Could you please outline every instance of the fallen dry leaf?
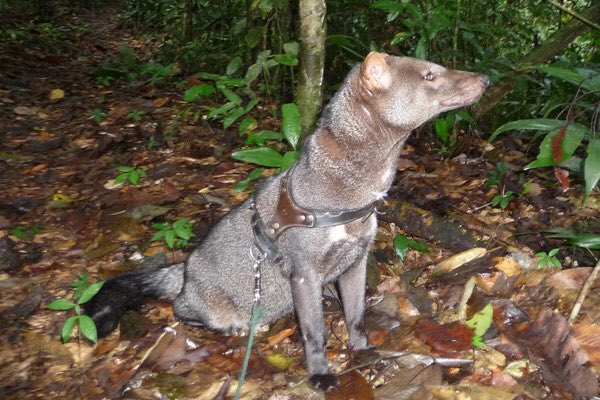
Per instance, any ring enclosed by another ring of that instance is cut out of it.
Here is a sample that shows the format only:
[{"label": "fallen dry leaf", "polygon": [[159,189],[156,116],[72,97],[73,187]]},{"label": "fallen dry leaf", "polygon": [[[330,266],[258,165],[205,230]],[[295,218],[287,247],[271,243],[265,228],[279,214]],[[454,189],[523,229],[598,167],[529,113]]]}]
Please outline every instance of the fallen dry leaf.
[{"label": "fallen dry leaf", "polygon": [[459,352],[467,349],[471,347],[474,330],[458,322],[454,322],[447,324],[439,324],[428,318],[422,318],[416,322],[414,328],[415,336],[431,347],[434,352],[441,355],[450,356],[454,355]]}]

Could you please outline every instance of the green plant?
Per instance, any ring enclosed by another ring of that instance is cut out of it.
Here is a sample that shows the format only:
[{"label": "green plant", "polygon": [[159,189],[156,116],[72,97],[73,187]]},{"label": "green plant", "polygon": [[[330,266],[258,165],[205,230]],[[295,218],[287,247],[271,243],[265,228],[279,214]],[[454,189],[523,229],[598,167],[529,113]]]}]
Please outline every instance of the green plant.
[{"label": "green plant", "polygon": [[465,322],[467,326],[474,329],[474,332],[472,340],[472,346],[475,348],[482,348],[484,344],[483,340],[483,336],[492,324],[493,320],[493,307],[491,304],[487,304],[482,310],[473,315],[473,317]]},{"label": "green plant", "polygon": [[484,182],[484,186],[489,187],[489,186],[500,185],[504,176],[509,169],[508,164],[502,162],[498,162],[494,170],[490,173],[490,177]]},{"label": "green plant", "polygon": [[511,190],[506,192],[504,192],[497,195],[492,199],[491,204],[494,207],[498,207],[498,206],[504,210],[515,197],[516,197]]},{"label": "green plant", "polygon": [[114,182],[117,184],[127,181],[133,185],[137,185],[140,179],[145,177],[147,169],[146,167],[142,167],[136,168],[132,166],[120,166],[115,169],[120,173],[115,177]]},{"label": "green plant", "polygon": [[195,236],[193,232],[193,221],[186,218],[176,220],[173,224],[166,222],[152,224],[152,228],[159,230],[152,236],[151,241],[156,241],[164,238],[165,242],[169,248],[174,249],[184,248],[187,245],[190,238]]},{"label": "green plant", "polygon": [[72,296],[72,301],[65,299],[56,299],[47,306],[48,309],[59,311],[63,311],[74,310],[75,315],[68,318],[64,323],[61,329],[61,338],[64,343],[68,342],[76,325],[77,325],[79,334],[91,341],[97,343],[97,330],[94,322],[89,316],[82,314],[81,305],[89,301],[95,295],[96,295],[104,283],[104,281],[100,281],[95,283],[90,283],[88,274],[84,274],[78,280],[69,284],[74,288]]},{"label": "green plant", "polygon": [[[573,121],[574,116],[579,114],[572,111],[572,107],[585,95],[578,95],[569,106],[568,115],[563,119],[553,119],[545,118],[517,120],[501,125],[488,139],[492,141],[501,134],[510,130],[531,131],[543,134],[544,138],[540,145],[536,159],[525,166],[524,170],[554,166],[565,167],[583,175],[585,186],[584,192],[586,199],[600,179],[600,137],[593,134],[591,129],[584,125]],[[579,86],[580,90],[593,94],[600,92],[600,73],[589,69],[579,68],[572,70],[553,65],[547,65],[537,68],[554,77]],[[584,141],[587,141],[586,150],[587,156],[582,163],[580,158],[574,155],[576,151]],[[591,107],[584,103],[578,104],[584,111]]]},{"label": "green plant", "polygon": [[93,119],[97,122],[95,123],[100,123],[106,116],[107,115],[105,112],[98,108],[97,108],[93,110],[91,114]]},{"label": "green plant", "polygon": [[403,262],[409,249],[413,249],[423,253],[429,251],[428,246],[423,243],[410,239],[403,235],[396,235],[393,241],[393,246],[396,253],[402,262]]},{"label": "green plant", "polygon": [[441,116],[434,119],[434,128],[441,146],[441,153],[450,153],[455,146],[457,137],[456,126],[462,123],[469,123],[473,122],[473,118],[470,114],[463,110],[448,112],[445,116]]},{"label": "green plant", "polygon": [[132,121],[137,122],[141,119],[142,116],[146,114],[146,112],[144,111],[138,110],[136,111],[132,111],[127,114],[126,118]]},{"label": "green plant", "polygon": [[41,233],[42,229],[40,225],[36,223],[29,227],[23,226],[17,226],[11,230],[11,234],[19,240],[30,240],[34,238],[36,234]]},{"label": "green plant", "polygon": [[148,83],[155,84],[165,82],[169,80],[174,74],[174,65],[172,64],[164,65],[156,63],[150,63],[144,65],[137,70],[139,76],[148,76]]},{"label": "green plant", "polygon": [[[297,160],[299,155],[300,123],[300,114],[296,103],[288,103],[281,106],[282,114],[282,132],[264,131],[253,132],[247,137],[246,144],[258,144],[256,146],[236,151],[232,153],[232,158],[249,163],[267,167],[276,167],[278,171],[285,170]],[[275,140],[279,141],[286,140],[291,147],[293,149],[282,154],[265,144],[266,140]]]},{"label": "green plant", "polygon": [[539,269],[544,267],[549,268],[555,265],[558,269],[562,269],[561,262],[557,259],[556,255],[559,251],[559,248],[554,248],[547,253],[545,252],[541,252],[535,253],[539,260],[537,268]]},{"label": "green plant", "polygon": [[587,232],[574,232],[574,231],[561,228],[555,228],[544,231],[550,234],[547,236],[550,238],[565,239],[569,245],[571,245],[592,250],[600,250],[600,234],[593,233]]}]

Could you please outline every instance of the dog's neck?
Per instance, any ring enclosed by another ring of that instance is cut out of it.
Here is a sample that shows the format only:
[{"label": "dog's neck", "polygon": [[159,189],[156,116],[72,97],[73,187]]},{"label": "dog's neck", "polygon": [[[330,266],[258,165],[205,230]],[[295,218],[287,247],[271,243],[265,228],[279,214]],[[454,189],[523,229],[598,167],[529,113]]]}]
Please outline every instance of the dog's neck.
[{"label": "dog's neck", "polygon": [[[397,161],[404,143],[410,132],[401,132],[383,129],[381,124],[373,124],[366,118],[358,118],[359,123],[355,118],[352,126],[344,126],[345,123],[328,125],[324,124],[307,140],[292,181],[296,200],[305,207],[340,209],[358,209],[383,198],[389,189],[395,176]],[[354,134],[358,130],[360,135]]]}]

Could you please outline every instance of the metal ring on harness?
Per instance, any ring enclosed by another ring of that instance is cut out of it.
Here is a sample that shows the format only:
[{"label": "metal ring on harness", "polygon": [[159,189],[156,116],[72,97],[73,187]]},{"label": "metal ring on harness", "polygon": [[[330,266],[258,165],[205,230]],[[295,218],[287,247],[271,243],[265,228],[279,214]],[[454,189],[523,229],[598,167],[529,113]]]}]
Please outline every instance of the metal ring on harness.
[{"label": "metal ring on harness", "polygon": [[250,246],[249,249],[250,258],[256,263],[259,264],[263,262],[267,257],[267,252],[265,252],[259,253],[259,257],[254,254],[254,250],[253,249],[257,246]]}]

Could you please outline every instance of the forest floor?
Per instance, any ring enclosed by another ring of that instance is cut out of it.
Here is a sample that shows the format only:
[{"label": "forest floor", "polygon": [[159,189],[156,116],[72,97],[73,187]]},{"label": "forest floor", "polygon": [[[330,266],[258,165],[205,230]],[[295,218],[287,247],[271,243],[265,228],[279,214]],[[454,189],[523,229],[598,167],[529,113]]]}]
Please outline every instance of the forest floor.
[{"label": "forest floor", "polygon": [[[198,79],[181,76],[182,86],[141,75],[101,83],[97,71],[105,65],[118,65],[123,46],[130,47],[140,63],[148,61],[157,44],[138,37],[119,25],[118,9],[60,10],[60,24],[34,25],[18,40],[2,42],[0,52],[0,295],[0,398],[11,399],[189,398],[198,399],[230,399],[236,387],[247,337],[229,337],[177,324],[169,304],[150,300],[139,313],[129,313],[116,332],[94,345],[75,334],[66,345],[60,341],[61,326],[72,313],[46,309],[55,298],[71,298],[74,282],[87,273],[93,282],[136,267],[182,261],[218,218],[247,197],[249,192],[234,192],[234,184],[247,177],[253,166],[232,160],[231,152],[245,145],[235,125],[224,131],[220,122],[193,117],[206,112],[202,105],[183,102],[181,93]],[[583,203],[581,184],[575,177],[565,192],[550,168],[524,172],[521,168],[536,156],[516,135],[507,135],[491,145],[483,139],[488,132],[461,132],[453,155],[444,157],[426,132],[415,132],[398,163],[399,174],[385,206],[370,264],[366,332],[378,350],[353,355],[344,345],[347,334],[338,302],[332,291],[325,299],[328,331],[327,349],[333,370],[341,376],[342,388],[326,394],[327,399],[426,399],[430,398],[525,399],[588,397],[597,394],[597,376],[600,366],[600,281],[594,282],[572,327],[566,322],[579,292],[597,261],[593,253],[543,232],[554,227],[598,235],[600,231],[598,191]],[[319,399],[325,396],[307,385],[300,334],[292,315],[259,332],[241,397],[249,399]],[[161,241],[151,241],[153,222],[193,219],[195,237],[182,250],[172,251]],[[404,234],[429,247],[427,253],[409,249],[402,262],[392,245],[395,237]],[[147,167],[138,185],[113,182],[121,166]],[[279,130],[278,121],[264,108],[256,112],[261,128]],[[560,266],[540,266],[539,253],[555,249]],[[518,194],[502,208],[489,204],[503,189]],[[472,346],[474,331],[464,325],[459,310],[479,329],[481,346]],[[485,185],[500,160],[510,167],[490,185]]]}]

